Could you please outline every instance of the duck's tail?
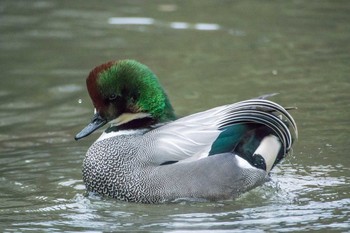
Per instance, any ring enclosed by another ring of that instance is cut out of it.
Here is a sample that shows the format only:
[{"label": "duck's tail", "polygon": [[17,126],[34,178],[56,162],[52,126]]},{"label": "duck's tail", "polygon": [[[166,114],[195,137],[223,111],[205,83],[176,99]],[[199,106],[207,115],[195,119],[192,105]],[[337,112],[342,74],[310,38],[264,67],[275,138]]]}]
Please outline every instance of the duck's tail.
[{"label": "duck's tail", "polygon": [[[265,99],[269,95],[258,98],[240,102],[234,105],[226,114],[225,120],[221,121],[219,128],[222,130],[222,135],[219,136],[216,143],[223,145],[231,138],[234,146],[233,152],[246,160],[252,165],[258,168],[264,169],[268,172],[279,162],[285,157],[290,150],[293,143],[298,138],[298,133],[296,123],[290,114],[281,106],[276,103]],[[215,142],[212,148],[215,151]],[[234,131],[235,134],[229,133]]]}]

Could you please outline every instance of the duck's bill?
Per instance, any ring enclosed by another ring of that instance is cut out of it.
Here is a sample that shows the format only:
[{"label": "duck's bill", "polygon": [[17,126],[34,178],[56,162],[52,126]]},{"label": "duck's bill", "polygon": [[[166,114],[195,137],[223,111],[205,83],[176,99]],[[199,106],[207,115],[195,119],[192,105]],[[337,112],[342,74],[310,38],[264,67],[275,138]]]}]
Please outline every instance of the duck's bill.
[{"label": "duck's bill", "polygon": [[100,113],[96,113],[89,124],[80,132],[75,136],[75,140],[78,140],[87,136],[94,132],[94,131],[98,129],[107,123],[107,120],[103,118],[98,114]]}]

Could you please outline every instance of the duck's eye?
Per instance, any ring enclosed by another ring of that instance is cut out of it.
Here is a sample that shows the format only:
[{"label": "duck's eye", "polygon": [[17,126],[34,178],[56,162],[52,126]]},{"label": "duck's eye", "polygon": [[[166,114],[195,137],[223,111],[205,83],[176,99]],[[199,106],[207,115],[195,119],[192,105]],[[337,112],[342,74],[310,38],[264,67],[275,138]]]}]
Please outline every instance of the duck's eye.
[{"label": "duck's eye", "polygon": [[117,95],[113,94],[112,93],[109,97],[109,101],[110,99],[111,101],[116,99],[117,97]]}]

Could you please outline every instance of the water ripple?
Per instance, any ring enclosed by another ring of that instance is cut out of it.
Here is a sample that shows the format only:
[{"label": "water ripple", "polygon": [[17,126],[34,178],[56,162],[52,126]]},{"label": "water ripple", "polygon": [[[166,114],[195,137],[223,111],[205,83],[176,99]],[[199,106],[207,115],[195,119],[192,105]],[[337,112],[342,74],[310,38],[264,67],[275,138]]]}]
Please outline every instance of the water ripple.
[{"label": "water ripple", "polygon": [[218,24],[214,23],[200,23],[178,22],[166,22],[158,20],[152,18],[138,17],[112,17],[108,19],[108,24],[120,26],[126,25],[130,25],[139,26],[143,25],[145,26],[152,25],[160,27],[174,29],[179,30],[190,29],[188,30],[208,31],[212,31],[223,30],[227,32],[232,35],[239,36],[243,36],[246,34],[242,31],[233,29],[226,28]]}]

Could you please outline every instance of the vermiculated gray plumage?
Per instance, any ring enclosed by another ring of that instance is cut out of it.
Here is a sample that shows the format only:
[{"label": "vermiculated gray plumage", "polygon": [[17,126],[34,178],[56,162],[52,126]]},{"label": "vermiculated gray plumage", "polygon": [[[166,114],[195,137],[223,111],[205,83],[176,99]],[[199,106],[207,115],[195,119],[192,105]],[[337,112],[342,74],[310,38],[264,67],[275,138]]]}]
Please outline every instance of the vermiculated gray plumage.
[{"label": "vermiculated gray plumage", "polygon": [[277,163],[289,150],[293,140],[290,128],[297,137],[297,130],[293,118],[280,106],[268,100],[254,99],[220,107],[186,117],[180,119],[144,133],[123,134],[118,136],[106,137],[95,142],[88,151],[83,166],[83,177],[87,190],[122,200],[147,203],[157,203],[182,198],[195,198],[211,200],[228,199],[236,197],[240,194],[264,183],[268,179],[268,174],[252,157],[257,156],[250,152],[256,150],[262,138],[271,134],[276,136],[281,144],[281,149],[276,159]]},{"label": "vermiculated gray plumage", "polygon": [[230,153],[226,153],[208,157],[197,161],[160,166],[150,162],[141,158],[142,150],[139,150],[138,144],[140,141],[140,136],[120,136],[121,143],[114,147],[108,146],[112,143],[116,143],[113,138],[97,142],[88,152],[84,161],[83,177],[88,190],[107,196],[122,200],[149,203],[154,203],[173,200],[177,198],[200,198],[212,200],[225,199],[232,198],[263,183],[267,177],[267,173],[263,170],[252,167],[251,169],[243,168],[238,165],[237,157]]}]

